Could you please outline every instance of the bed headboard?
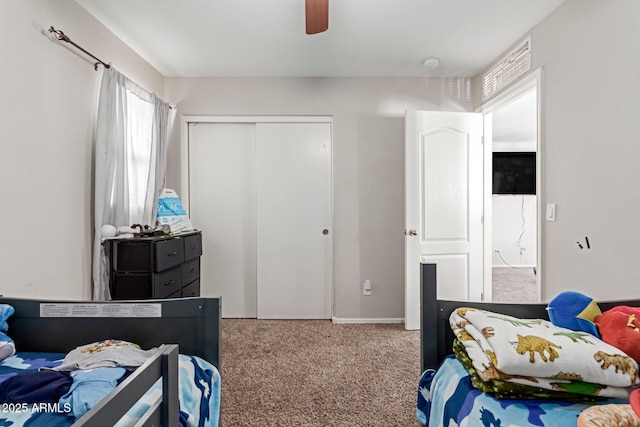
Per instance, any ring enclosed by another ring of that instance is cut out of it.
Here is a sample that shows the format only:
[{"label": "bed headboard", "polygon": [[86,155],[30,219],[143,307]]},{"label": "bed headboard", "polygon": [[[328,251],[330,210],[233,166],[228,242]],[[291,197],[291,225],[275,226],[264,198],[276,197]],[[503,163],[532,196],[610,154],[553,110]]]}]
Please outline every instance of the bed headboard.
[{"label": "bed headboard", "polygon": [[32,351],[65,353],[79,346],[93,342],[113,338],[137,343],[145,349],[165,344],[178,344],[180,353],[199,356],[220,369],[221,357],[221,298],[190,298],[128,301],[122,300],[105,302],[83,301],[64,301],[6,298],[0,298],[0,304],[10,304],[15,308],[15,312],[8,320],[9,328],[7,335],[15,341],[17,351]]},{"label": "bed headboard", "polygon": [[[549,319],[546,308],[548,303],[526,303],[522,304],[437,300],[437,283],[436,264],[420,264],[421,274],[421,336],[422,370],[431,368],[435,369],[446,356],[453,353],[452,348],[454,336],[449,324],[449,317],[452,311],[461,306],[477,308],[509,315],[520,318],[536,318]],[[628,299],[626,300],[596,301],[602,312],[618,305],[640,306],[640,299]]]}]

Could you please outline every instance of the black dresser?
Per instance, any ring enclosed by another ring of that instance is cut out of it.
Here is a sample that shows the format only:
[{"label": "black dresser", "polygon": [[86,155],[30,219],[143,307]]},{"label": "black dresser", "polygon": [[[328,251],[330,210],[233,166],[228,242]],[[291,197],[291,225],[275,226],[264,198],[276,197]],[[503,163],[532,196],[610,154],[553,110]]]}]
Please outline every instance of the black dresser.
[{"label": "black dresser", "polygon": [[164,298],[196,297],[200,295],[200,257],[202,253],[202,232],[196,231],[172,236],[165,236],[119,239],[109,239],[104,242],[106,255],[109,261],[109,283],[112,300]]}]

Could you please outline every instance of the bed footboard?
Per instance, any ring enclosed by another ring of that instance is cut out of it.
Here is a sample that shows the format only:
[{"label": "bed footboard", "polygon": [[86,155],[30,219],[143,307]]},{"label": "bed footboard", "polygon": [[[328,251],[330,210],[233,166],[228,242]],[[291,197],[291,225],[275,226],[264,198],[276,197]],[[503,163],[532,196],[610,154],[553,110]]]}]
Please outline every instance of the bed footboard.
[{"label": "bed footboard", "polygon": [[107,339],[119,339],[135,343],[146,349],[166,344],[178,344],[181,353],[200,357],[220,369],[221,357],[221,298],[202,298],[193,298],[142,300],[133,301],[125,300],[102,302],[78,301],[61,301],[9,298],[0,298],[0,304],[9,304],[15,308],[15,312],[8,320],[9,329],[7,334],[15,341],[17,351],[32,351],[66,353],[79,346]]},{"label": "bed footboard", "polygon": [[158,379],[162,379],[162,396],[152,405],[138,422],[137,426],[158,426],[177,427],[179,410],[178,384],[178,354],[179,350],[177,345],[162,345],[153,356],[137,369],[102,400],[73,424],[74,427],[90,426],[95,427],[112,427],[122,418],[155,383]]},{"label": "bed footboard", "polygon": [[[437,368],[442,360],[449,354],[453,353],[452,347],[454,336],[449,324],[450,314],[457,308],[462,306],[487,310],[508,315],[519,318],[539,318],[548,320],[547,303],[525,303],[521,304],[467,301],[450,301],[437,299],[437,264],[420,264],[421,278],[421,350],[422,370]],[[616,306],[624,305],[631,306],[640,306],[640,299],[624,299],[622,300],[597,301],[599,308],[604,311]]]}]

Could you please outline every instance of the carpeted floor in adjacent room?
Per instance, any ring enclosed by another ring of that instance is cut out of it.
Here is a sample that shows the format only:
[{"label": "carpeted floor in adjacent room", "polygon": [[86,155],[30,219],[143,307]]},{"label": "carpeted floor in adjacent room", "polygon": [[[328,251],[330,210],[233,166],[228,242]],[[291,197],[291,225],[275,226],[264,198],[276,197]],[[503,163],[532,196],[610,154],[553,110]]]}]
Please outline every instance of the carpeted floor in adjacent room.
[{"label": "carpeted floor in adjacent room", "polygon": [[419,331],[405,331],[402,324],[335,324],[327,320],[282,320],[222,319],[223,337],[222,374],[222,427],[253,426],[305,427],[326,426],[356,427],[365,426],[395,427],[416,426],[415,407],[418,380],[420,375],[420,342]]},{"label": "carpeted floor in adjacent room", "polygon": [[522,268],[494,267],[492,270],[492,298],[493,302],[516,302],[521,303],[525,302],[530,303],[537,302],[537,289],[536,274],[534,268]]}]

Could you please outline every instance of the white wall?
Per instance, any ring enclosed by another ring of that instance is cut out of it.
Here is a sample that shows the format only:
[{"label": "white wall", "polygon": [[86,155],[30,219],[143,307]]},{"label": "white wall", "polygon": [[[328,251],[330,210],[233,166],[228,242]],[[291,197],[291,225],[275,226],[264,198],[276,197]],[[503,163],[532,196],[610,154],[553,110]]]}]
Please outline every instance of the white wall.
[{"label": "white wall", "polygon": [[536,253],[537,249],[536,240],[537,236],[536,195],[500,195],[492,195],[492,217],[493,225],[492,229],[493,237],[492,245],[493,249],[497,249],[500,253],[492,252],[492,266],[497,267],[506,267],[510,266],[519,267],[529,266],[536,267]]},{"label": "white wall", "polygon": [[56,41],[47,30],[52,26],[63,31],[75,42],[107,62],[111,61],[119,70],[143,86],[159,94],[163,94],[163,77],[107,30],[73,0],[2,0],[0,4],[0,56],[2,63],[0,70],[0,142],[2,149],[0,160],[0,223],[2,231],[0,250],[0,294],[17,297],[62,298],[78,300],[91,298],[92,197],[92,163],[93,133],[101,69],[97,73],[88,59],[68,44]]},{"label": "white wall", "polygon": [[[0,162],[0,193],[4,199],[0,213],[3,243],[0,247],[0,292],[6,295],[86,299],[90,297],[92,137],[100,74],[82,54],[51,39],[46,30],[53,25],[151,91],[163,95],[163,77],[71,0],[7,0],[0,2],[1,45],[0,90],[0,134],[3,153]],[[640,3],[636,0],[568,0],[532,31],[532,69],[544,66],[543,109],[543,203],[558,203],[557,222],[543,222],[543,300],[548,300],[565,289],[580,289],[596,298],[639,297],[640,227],[636,226],[640,212],[640,120],[640,57],[633,54],[633,44],[640,39]],[[475,107],[466,99],[459,99],[456,80],[408,79],[190,79],[166,78],[164,98],[179,105],[179,114],[287,115],[302,114],[334,116],[335,312],[338,317],[403,317],[403,114],[406,109],[466,111]],[[175,128],[170,145],[169,184],[179,189],[181,185],[179,130]],[[361,297],[361,282],[371,278],[374,287],[372,297]],[[576,243],[589,236],[592,248],[580,250]]]},{"label": "white wall", "polygon": [[[435,79],[363,79],[315,78],[271,79],[208,79],[166,78],[165,92],[167,99],[178,106],[178,114],[191,115],[329,115],[334,117],[333,137],[334,271],[334,316],[340,318],[404,318],[404,111],[410,109],[465,111],[471,109],[471,99],[459,99],[457,81]],[[180,133],[175,128],[169,150],[168,183],[172,188],[181,189]],[[372,296],[362,296],[362,282],[370,278],[373,287]],[[206,293],[206,278],[201,285]]]},{"label": "white wall", "polygon": [[[532,31],[532,69],[544,67],[542,98],[543,108],[543,203],[557,203],[557,222],[543,222],[543,300],[548,301],[561,291],[575,289],[596,298],[635,298],[639,296],[640,258],[640,169],[638,165],[640,158],[640,58],[634,45],[640,38],[640,3],[636,0],[568,0]],[[591,249],[586,250],[585,236],[589,237]],[[578,241],[585,247],[581,251]]]}]

